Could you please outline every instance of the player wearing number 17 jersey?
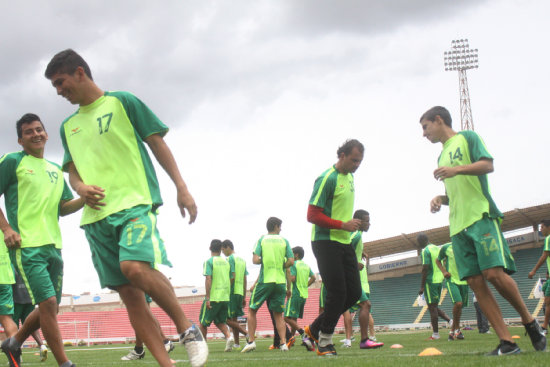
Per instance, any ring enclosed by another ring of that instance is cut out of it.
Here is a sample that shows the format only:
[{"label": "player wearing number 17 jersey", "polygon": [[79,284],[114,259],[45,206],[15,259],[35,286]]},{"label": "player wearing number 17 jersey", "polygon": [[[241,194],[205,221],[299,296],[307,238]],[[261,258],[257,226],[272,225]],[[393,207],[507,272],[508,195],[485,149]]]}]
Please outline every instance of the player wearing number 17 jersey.
[{"label": "player wearing number 17 jersey", "polygon": [[466,280],[476,295],[480,305],[500,339],[500,343],[490,355],[498,355],[519,353],[520,349],[513,341],[510,333],[504,322],[500,309],[485,280],[491,282],[497,290],[518,312],[536,350],[546,350],[546,339],[539,325],[529,312],[520,294],[516,282],[508,275],[515,270],[514,262],[500,228],[502,216],[490,195],[487,174],[494,170],[493,160],[480,136],[472,131],[455,132],[452,128],[452,121],[449,111],[443,107],[437,106],[425,112],[420,119],[424,137],[434,143],[442,143],[443,149],[438,161],[438,167],[434,172],[435,179],[444,181],[446,194],[434,197],[430,204],[432,213],[438,212],[442,205],[449,205],[450,236],[460,278]]},{"label": "player wearing number 17 jersey", "polygon": [[175,160],[163,137],[169,130],[145,104],[132,94],[125,92],[104,92],[94,83],[89,66],[82,57],[70,48],[55,55],[47,66],[45,74],[59,94],[73,104],[79,104],[79,109],[64,121],[60,130],[65,154],[62,168],[68,172],[71,185],[86,202],[81,222],[90,246],[93,261],[102,286],[117,290],[127,307],[127,311],[137,334],[144,342],[161,367],[169,367],[173,365],[165,349],[159,326],[146,305],[144,291],[173,319],[180,336],[180,342],[186,346],[192,367],[206,364],[208,349],[201,333],[183,313],[169,280],[157,269],[159,264],[170,264],[156,225],[156,212],[162,201],[156,175],[144,142],[148,144],[155,157],[173,181],[177,190],[177,202],[183,217],[188,210],[191,224],[195,220],[197,213],[195,202],[182,178]]}]

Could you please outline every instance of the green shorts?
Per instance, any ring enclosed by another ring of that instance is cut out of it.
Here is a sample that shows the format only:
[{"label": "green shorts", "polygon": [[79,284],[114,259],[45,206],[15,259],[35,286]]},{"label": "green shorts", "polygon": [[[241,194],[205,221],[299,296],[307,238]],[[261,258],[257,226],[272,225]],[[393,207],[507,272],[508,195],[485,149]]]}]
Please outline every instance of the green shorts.
[{"label": "green shorts", "polygon": [[229,318],[233,318],[244,315],[243,306],[243,295],[237,294],[232,293],[230,296],[229,309]]},{"label": "green shorts", "polygon": [[12,292],[12,284],[0,284],[0,315],[13,315],[14,311],[13,297]]},{"label": "green shorts", "polygon": [[324,309],[326,301],[326,293],[327,295],[326,289],[323,282],[321,285],[319,297],[319,308],[320,308]]},{"label": "green shorts", "polygon": [[31,304],[23,304],[15,303],[14,305],[14,309],[12,317],[18,328],[20,324],[22,325],[28,316],[35,308],[35,306]]},{"label": "green shorts", "polygon": [[258,310],[265,301],[267,301],[269,310],[274,312],[283,313],[285,309],[286,288],[286,284],[266,283],[258,283],[254,289],[250,299],[249,308],[254,310]]},{"label": "green shorts", "polygon": [[544,284],[543,282],[543,286],[542,288],[544,292],[544,296],[546,297],[550,297],[550,280],[546,280]]},{"label": "green shorts", "polygon": [[365,292],[363,290],[360,298],[355,305],[354,305],[347,310],[351,313],[357,312],[359,309],[359,304],[362,302],[369,301],[370,299],[370,293],[367,293]]},{"label": "green shorts", "polygon": [[115,213],[95,223],[83,225],[92,255],[92,261],[98,274],[101,286],[112,288],[129,283],[128,279],[124,276],[120,268],[120,261],[142,261],[150,264],[152,268],[158,269],[158,264],[171,265],[167,258],[164,244],[160,237],[156,224],[157,220],[156,214],[151,211],[151,206],[145,205],[138,206]]},{"label": "green shorts", "polygon": [[226,323],[228,316],[228,306],[229,302],[210,302],[211,307],[209,310],[206,306],[206,302],[204,299],[201,309],[199,318],[200,320],[200,324],[206,327],[210,326],[213,321],[216,325]]},{"label": "green shorts", "polygon": [[452,282],[447,280],[446,283],[449,295],[453,304],[458,302],[462,302],[463,307],[467,307],[469,303],[469,286],[466,284],[456,284]]},{"label": "green shorts", "polygon": [[299,294],[295,295],[293,294],[288,300],[286,304],[284,316],[296,319],[299,318],[303,318],[304,307],[307,300],[306,298],[302,298]]},{"label": "green shorts", "polygon": [[453,250],[461,281],[470,276],[479,275],[484,270],[492,268],[501,267],[509,274],[515,273],[516,269],[515,264],[506,241],[500,229],[500,225],[498,221],[484,216],[484,217],[459,233],[451,237]]},{"label": "green shorts", "polygon": [[441,291],[442,289],[442,283],[435,283],[427,282],[425,283],[424,292],[424,297],[426,301],[427,304],[439,304]]},{"label": "green shorts", "polygon": [[58,305],[61,301],[63,278],[63,261],[60,249],[56,249],[54,245],[43,245],[45,246],[10,249],[10,257],[13,264],[23,280],[30,296],[32,304],[36,305],[46,300],[51,297],[56,297]]}]

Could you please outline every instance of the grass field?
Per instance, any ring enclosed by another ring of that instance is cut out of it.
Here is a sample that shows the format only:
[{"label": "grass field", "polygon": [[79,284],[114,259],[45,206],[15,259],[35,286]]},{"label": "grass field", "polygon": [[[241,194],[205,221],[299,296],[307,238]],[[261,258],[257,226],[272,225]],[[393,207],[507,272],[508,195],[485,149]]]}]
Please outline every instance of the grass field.
[{"label": "grass field", "polygon": [[[271,339],[257,339],[257,350],[246,354],[235,351],[224,354],[225,341],[209,341],[210,354],[207,366],[259,366],[266,367],[275,366],[279,367],[294,366],[300,367],[319,366],[377,366],[400,367],[457,366],[463,367],[470,366],[550,366],[550,353],[534,351],[528,336],[524,336],[524,328],[511,328],[512,334],[521,336],[517,341],[522,351],[520,355],[488,357],[483,354],[495,348],[498,343],[495,334],[479,334],[475,331],[464,331],[465,341],[447,341],[447,329],[441,329],[441,339],[436,341],[426,340],[432,334],[427,330],[419,332],[379,333],[376,337],[386,345],[378,350],[359,350],[357,339],[351,348],[342,348],[340,343],[341,335],[335,337],[338,357],[319,357],[313,352],[308,352],[301,345],[298,337],[295,345],[287,354],[277,350],[268,350]],[[121,361],[120,359],[133,346],[127,345],[108,345],[91,347],[66,347],[68,356],[78,367],[89,366],[156,366],[155,360],[148,353],[144,359],[137,361]],[[23,358],[23,366],[57,366],[52,354],[45,363],[39,362],[39,357],[34,355],[35,349],[24,349]],[[179,344],[170,356],[181,366],[189,365],[184,347]],[[444,355],[428,357],[417,357],[427,347],[434,347],[441,351]],[[403,349],[390,349],[391,344],[403,344]]]}]

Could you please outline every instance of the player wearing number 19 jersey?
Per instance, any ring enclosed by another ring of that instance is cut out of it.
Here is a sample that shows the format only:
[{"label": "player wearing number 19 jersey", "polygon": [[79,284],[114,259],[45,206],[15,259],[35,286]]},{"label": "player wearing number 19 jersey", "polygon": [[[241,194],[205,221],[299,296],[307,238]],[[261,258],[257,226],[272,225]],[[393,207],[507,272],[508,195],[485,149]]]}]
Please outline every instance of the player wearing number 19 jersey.
[{"label": "player wearing number 19 jersey", "polygon": [[500,309],[485,280],[490,281],[499,292],[518,312],[536,350],[546,350],[546,339],[540,327],[526,307],[515,282],[507,273],[515,271],[514,262],[500,228],[501,214],[490,196],[487,174],[493,171],[493,158],[488,152],[480,136],[472,131],[455,132],[452,128],[452,121],[449,111],[443,107],[437,106],[425,112],[420,119],[424,137],[434,143],[442,143],[443,149],[438,161],[438,167],[434,172],[434,177],[444,182],[446,194],[434,197],[430,204],[432,213],[439,211],[442,205],[449,205],[450,232],[453,250],[461,280],[465,278],[477,297],[479,302],[500,339],[500,344],[490,354],[494,355],[511,354],[520,352],[504,322]]},{"label": "player wearing number 19 jersey", "polygon": [[156,224],[156,210],[162,203],[158,182],[144,142],[148,144],[155,157],[174,183],[177,190],[177,202],[183,217],[188,210],[191,224],[195,219],[197,212],[195,203],[180,173],[176,162],[163,137],[168,129],[145,104],[132,94],[125,92],[105,92],[95,84],[89,67],[85,60],[73,50],[67,49],[56,54],[48,64],[45,74],[59,94],[73,104],[78,104],[80,108],[63,122],[60,131],[65,154],[63,164],[64,170],[68,171],[71,184],[77,193],[87,201],[81,222],[90,246],[93,261],[102,286],[116,289],[127,306],[128,313],[137,334],[143,341],[161,366],[171,367],[172,363],[165,349],[160,331],[144,300],[144,291],[173,319],[180,336],[180,341],[186,346],[192,367],[206,364],[208,349],[199,329],[186,317],[178,302],[170,282],[157,268],[158,264],[169,264]]}]

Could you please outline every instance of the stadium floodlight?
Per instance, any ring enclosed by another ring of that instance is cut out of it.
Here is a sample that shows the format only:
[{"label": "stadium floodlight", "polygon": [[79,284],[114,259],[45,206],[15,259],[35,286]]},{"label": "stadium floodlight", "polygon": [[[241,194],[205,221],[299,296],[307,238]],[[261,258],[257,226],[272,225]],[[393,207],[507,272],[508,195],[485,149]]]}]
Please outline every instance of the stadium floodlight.
[{"label": "stadium floodlight", "polygon": [[451,51],[444,51],[444,61],[445,71],[458,71],[459,79],[460,102],[461,114],[461,130],[474,130],[467,79],[466,70],[480,67],[479,66],[478,55],[478,49],[470,49],[468,39],[460,39],[451,41]]}]

